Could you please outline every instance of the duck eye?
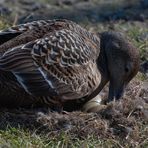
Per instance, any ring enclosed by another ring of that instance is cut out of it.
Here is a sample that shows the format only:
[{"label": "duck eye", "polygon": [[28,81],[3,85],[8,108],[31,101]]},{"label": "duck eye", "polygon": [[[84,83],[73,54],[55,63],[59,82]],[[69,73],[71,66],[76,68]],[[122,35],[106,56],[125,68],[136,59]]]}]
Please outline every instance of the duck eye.
[{"label": "duck eye", "polygon": [[125,67],[125,72],[128,73],[129,72],[129,68],[127,67]]},{"label": "duck eye", "polygon": [[125,72],[128,73],[129,73],[130,69],[130,65],[127,65],[125,68]]}]

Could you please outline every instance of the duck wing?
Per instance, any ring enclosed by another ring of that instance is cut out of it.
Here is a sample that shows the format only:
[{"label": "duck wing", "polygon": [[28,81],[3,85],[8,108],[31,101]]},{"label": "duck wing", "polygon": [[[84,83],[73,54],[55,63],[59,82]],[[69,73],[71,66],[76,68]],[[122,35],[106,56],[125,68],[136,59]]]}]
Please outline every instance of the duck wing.
[{"label": "duck wing", "polygon": [[36,39],[42,38],[47,32],[51,32],[54,30],[60,30],[65,28],[66,29],[76,32],[81,35],[81,34],[85,34],[88,38],[91,38],[97,45],[98,43],[98,37],[88,31],[77,24],[69,20],[61,19],[55,19],[53,20],[40,20],[14,26],[11,27],[7,29],[3,30],[0,31],[0,53],[2,53],[2,54],[10,48],[12,48],[22,44],[26,44],[28,42],[32,41]]},{"label": "duck wing", "polygon": [[10,27],[10,28],[0,31],[0,54],[2,54],[10,48],[12,48],[22,44],[26,44],[26,43],[42,37],[43,37],[46,32],[53,29],[52,25],[53,23],[53,21],[49,20],[48,21],[40,20],[41,21],[28,22],[30,23],[22,24],[18,25]]},{"label": "duck wing", "polygon": [[0,45],[16,37],[25,32],[29,30],[32,30],[39,27],[44,25],[48,23],[45,23],[45,21],[33,21],[35,22],[25,23],[27,24],[22,24],[10,27],[10,28],[0,31]]},{"label": "duck wing", "polygon": [[[27,92],[32,95],[37,96],[41,96],[43,94],[48,95],[47,92],[49,92],[49,88],[50,88],[47,84],[45,80],[40,73],[37,68],[38,68],[34,63],[33,59],[31,57],[30,52],[30,48],[27,48],[28,44],[27,43],[26,47],[18,46],[7,52],[0,58],[0,69],[4,71],[9,71],[13,73],[16,76],[17,80],[22,86],[25,90]],[[30,44],[29,46],[31,46]],[[42,91],[42,94],[41,93]]]},{"label": "duck wing", "polygon": [[4,53],[0,60],[0,69],[7,71],[11,71],[16,77],[18,81],[27,92],[35,96],[60,96],[64,100],[80,98],[91,93],[98,85],[100,81],[100,76],[97,70],[96,64],[96,60],[99,50],[99,46],[95,44],[95,42],[86,36],[78,33],[69,29],[62,29],[60,30],[53,30],[47,34],[46,34],[41,38],[19,46],[13,48]]}]

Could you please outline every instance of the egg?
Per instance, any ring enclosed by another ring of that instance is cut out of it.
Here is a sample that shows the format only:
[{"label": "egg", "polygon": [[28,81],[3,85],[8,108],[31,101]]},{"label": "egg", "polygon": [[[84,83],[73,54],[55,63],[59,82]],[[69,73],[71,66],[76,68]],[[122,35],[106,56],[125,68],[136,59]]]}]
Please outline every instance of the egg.
[{"label": "egg", "polygon": [[87,112],[98,112],[103,109],[105,109],[105,107],[107,106],[102,104],[102,99],[100,95],[97,95],[97,96],[85,103],[82,109],[82,111]]}]

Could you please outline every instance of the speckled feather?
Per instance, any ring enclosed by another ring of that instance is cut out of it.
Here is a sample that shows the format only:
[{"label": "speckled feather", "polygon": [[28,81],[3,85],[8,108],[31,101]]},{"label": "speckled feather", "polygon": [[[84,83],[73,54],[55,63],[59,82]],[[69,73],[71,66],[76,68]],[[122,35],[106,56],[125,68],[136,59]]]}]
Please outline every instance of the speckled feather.
[{"label": "speckled feather", "polygon": [[100,74],[97,69],[96,60],[99,54],[99,47],[100,41],[98,37],[94,34],[87,31],[78,25],[70,21],[64,20],[51,20],[47,21],[39,21],[16,26],[1,32],[1,34],[14,33],[14,36],[10,39],[1,43],[0,50],[2,55],[0,59],[0,70],[11,72],[17,79],[21,87],[23,87],[28,94],[41,98],[47,104],[60,104],[60,102],[64,102],[67,100],[79,99],[92,93],[98,86],[100,82]]}]

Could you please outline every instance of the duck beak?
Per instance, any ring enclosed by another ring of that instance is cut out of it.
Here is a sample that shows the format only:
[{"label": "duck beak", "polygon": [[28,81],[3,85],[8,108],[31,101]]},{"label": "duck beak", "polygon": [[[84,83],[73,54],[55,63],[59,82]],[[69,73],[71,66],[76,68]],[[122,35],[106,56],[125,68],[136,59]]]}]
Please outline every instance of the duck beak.
[{"label": "duck beak", "polygon": [[114,82],[110,82],[109,89],[108,102],[115,100],[118,100],[123,96],[125,85],[124,83],[118,84],[119,85],[112,83]]}]

